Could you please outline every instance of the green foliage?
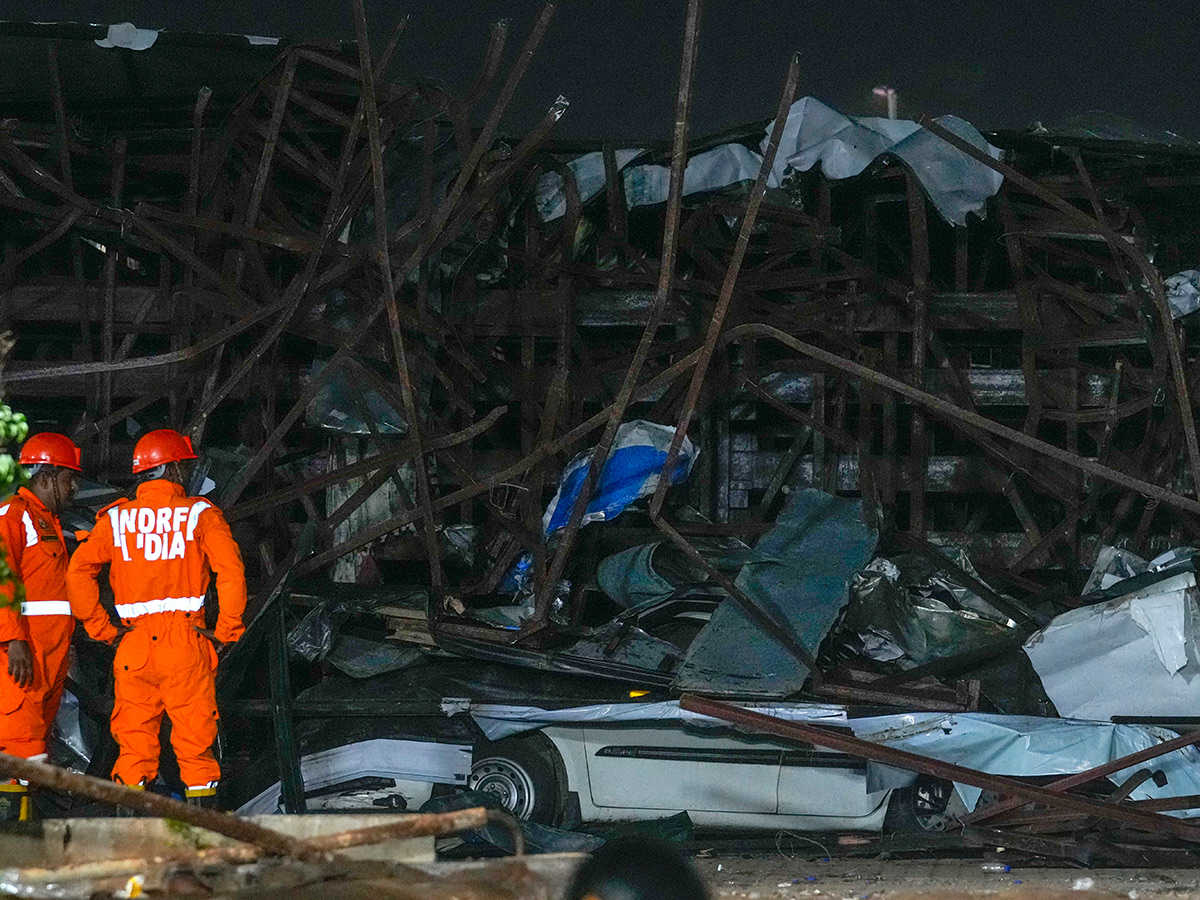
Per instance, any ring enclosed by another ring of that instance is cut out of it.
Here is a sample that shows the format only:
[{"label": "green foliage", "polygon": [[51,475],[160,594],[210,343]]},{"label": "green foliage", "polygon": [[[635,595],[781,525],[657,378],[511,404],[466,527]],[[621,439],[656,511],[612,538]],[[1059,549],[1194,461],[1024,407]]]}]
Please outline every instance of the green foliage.
[{"label": "green foliage", "polygon": [[[0,483],[0,497],[8,495],[22,480],[23,473],[13,456],[7,451],[9,447],[23,442],[28,434],[28,426],[24,415],[13,411],[8,405],[0,403],[0,452]],[[4,588],[10,583],[14,584],[12,603],[19,605],[24,598],[24,587],[16,578],[7,561],[4,548],[0,545],[0,606],[5,605],[6,600]]]}]

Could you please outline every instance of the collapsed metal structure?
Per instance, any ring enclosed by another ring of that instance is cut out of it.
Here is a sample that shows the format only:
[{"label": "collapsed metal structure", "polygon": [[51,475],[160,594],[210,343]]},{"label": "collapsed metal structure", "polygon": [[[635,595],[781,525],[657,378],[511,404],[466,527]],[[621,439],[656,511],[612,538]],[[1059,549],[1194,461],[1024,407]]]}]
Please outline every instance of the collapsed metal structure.
[{"label": "collapsed metal structure", "polygon": [[[910,172],[890,165],[843,184],[809,171],[788,189],[738,189],[730,196],[673,197],[665,211],[626,210],[614,162],[603,195],[548,224],[536,218],[531,191],[544,171],[574,181],[549,139],[564,102],[518,143],[497,142],[499,120],[551,18],[547,6],[480,130],[469,118],[495,81],[507,33],[497,25],[477,83],[463,99],[427,86],[396,86],[379,77],[397,44],[355,61],[303,46],[286,51],[219,129],[205,124],[206,93],[198,98],[191,128],[131,130],[101,145],[86,144],[86,124],[59,105],[56,129],[7,119],[0,134],[5,209],[4,321],[18,341],[4,378],[10,399],[87,443],[90,468],[115,484],[125,480],[123,436],[130,418],[177,423],[212,446],[252,446],[251,460],[220,492],[231,519],[254,524],[266,569],[316,571],[357,550],[379,551],[405,526],[418,525],[422,551],[392,549],[391,557],[425,558],[437,594],[463,596],[487,587],[514,556],[501,550],[480,585],[446,577],[437,530],[456,521],[494,525],[511,545],[534,552],[547,585],[571,566],[577,526],[548,551],[534,524],[564,460],[630,414],[688,425],[706,452],[686,496],[724,533],[761,532],[785,487],[812,484],[877,499],[882,522],[896,533],[960,546],[1014,590],[1039,595],[1038,573],[1058,567],[1070,578],[1089,565],[1097,544],[1123,540],[1143,551],[1196,536],[1199,506],[1191,496],[1200,459],[1188,390],[1195,369],[1183,326],[1170,319],[1155,258],[1190,260],[1198,250],[1186,222],[1196,185],[1196,154],[1177,148],[999,134],[1009,162],[982,161],[1007,177],[987,219],[956,229],[935,216]],[[401,411],[408,434],[378,433],[375,455],[307,478],[295,458],[327,449],[327,432],[302,427],[305,408],[339,370]],[[337,541],[333,532],[405,462],[416,461],[403,512]],[[348,502],[325,509],[321,491],[356,478]],[[294,554],[296,524],[318,525],[314,547]],[[650,509],[662,521],[664,487]]]},{"label": "collapsed metal structure", "polygon": [[[644,150],[640,159],[671,163],[666,206],[629,208],[615,146],[603,144],[605,188],[585,204],[568,161],[582,151],[551,142],[562,99],[520,140],[502,138],[499,124],[554,14],[547,4],[502,78],[507,26],[495,25],[476,82],[462,98],[428,85],[394,85],[385,75],[404,26],[375,54],[359,0],[357,57],[315,47],[290,47],[220,124],[209,123],[201,90],[188,124],[90,132],[85,111],[66,109],[51,45],[55,124],[0,121],[0,206],[4,206],[0,325],[17,340],[3,372],[5,397],[39,426],[70,431],[84,446],[87,469],[113,485],[127,484],[128,439],[138,427],[177,426],[232,459],[216,488],[248,558],[258,618],[301,576],[328,573],[363,584],[399,572],[427,583],[432,640],[532,654],[558,645],[586,615],[586,584],[600,554],[659,535],[673,544],[823,683],[814,654],[751,600],[695,546],[697,537],[756,536],[768,530],[787,490],[809,486],[863,497],[886,546],[929,553],[934,546],[960,546],[1004,596],[975,581],[979,594],[1025,625],[1070,606],[1100,545],[1122,543],[1141,553],[1200,540],[1200,446],[1192,407],[1199,354],[1168,305],[1162,278],[1200,256],[1190,217],[1200,188],[1200,148],[1026,133],[989,134],[1006,155],[1001,163],[931,120],[921,122],[931,134],[1004,177],[985,217],[957,227],[939,217],[911,169],[885,161],[844,182],[811,170],[768,189],[768,174],[802,73],[793,59],[756,182],[683,197],[686,160],[707,147],[687,132],[700,4],[690,3],[672,147]],[[581,532],[584,514],[620,425],[632,417],[675,424],[673,443],[647,513]],[[532,556],[534,610],[519,628],[498,628],[469,617],[524,553]],[[547,540],[541,517],[565,462],[589,446],[595,453],[565,528]],[[536,207],[538,183],[550,172],[562,179],[566,214],[545,222]],[[689,482],[670,488],[685,433],[703,449]],[[875,686],[831,683],[824,696],[887,699]],[[453,553],[447,536],[466,527],[475,535],[469,560]],[[925,708],[971,708],[962,690]],[[286,670],[281,638],[272,644],[275,668]],[[758,126],[732,140],[757,140]]]}]

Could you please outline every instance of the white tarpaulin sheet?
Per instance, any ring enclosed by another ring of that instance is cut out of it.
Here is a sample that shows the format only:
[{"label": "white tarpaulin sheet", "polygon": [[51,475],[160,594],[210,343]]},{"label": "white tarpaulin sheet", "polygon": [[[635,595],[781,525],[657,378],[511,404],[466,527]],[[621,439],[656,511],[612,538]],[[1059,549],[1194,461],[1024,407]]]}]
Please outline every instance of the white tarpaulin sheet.
[{"label": "white tarpaulin sheet", "polygon": [[[331,786],[371,777],[420,782],[464,784],[471,767],[473,749],[470,745],[384,738],[356,742],[306,755],[301,758],[301,774],[305,792],[310,792]],[[241,815],[272,814],[281,811],[281,788],[279,782],[275,782],[235,811]]]},{"label": "white tarpaulin sheet", "polygon": [[[727,724],[703,715],[681,709],[677,700],[645,703],[610,703],[560,709],[546,709],[530,706],[515,706],[496,704],[471,704],[469,713],[490,741],[552,725],[598,723],[623,723],[686,722],[711,725]],[[800,703],[783,705],[741,704],[744,708],[791,721],[810,721],[822,724],[841,724],[846,722],[845,709],[839,706]]]},{"label": "white tarpaulin sheet", "polygon": [[[998,191],[1003,177],[947,144],[914,121],[847,117],[809,96],[795,102],[789,111],[776,160],[768,179],[768,187],[780,187],[790,171],[807,171],[819,162],[826,177],[837,180],[857,176],[883,154],[896,156],[911,168],[941,216],[953,224],[964,225],[968,212],[983,216],[987,199]],[[768,127],[757,153],[737,142],[721,145],[692,157],[686,166],[683,195],[721,188],[756,178],[771,133]],[[625,167],[644,151],[622,150],[616,152],[616,163],[623,173],[625,197],[630,208],[666,202],[669,184],[669,167],[653,164]],[[594,151],[568,163],[576,179],[581,199],[585,202],[604,188],[605,176],[602,154]],[[565,214],[566,199],[561,176],[551,172],[541,178],[537,190],[538,211],[545,221]],[[942,116],[935,121],[998,160],[1001,152],[987,143],[977,129],[955,116]]]},{"label": "white tarpaulin sheet", "polygon": [[[1014,776],[1066,775],[1081,772],[1177,737],[1175,732],[1156,727],[976,713],[915,713],[849,720],[848,724],[859,738],[992,774]],[[1148,779],[1131,794],[1132,800],[1184,796],[1200,793],[1200,751],[1192,745],[1108,776],[1117,785],[1143,768],[1160,769],[1168,779],[1161,789]],[[967,808],[972,810],[982,791],[965,785],[955,785]],[[868,777],[879,779],[875,785],[868,783],[868,790],[891,786],[887,772],[872,769]],[[1194,815],[1196,811],[1178,811],[1169,815]]]},{"label": "white tarpaulin sheet", "polygon": [[1193,313],[1200,308],[1200,270],[1190,269],[1178,273],[1164,280],[1164,288],[1166,297],[1174,319]]},{"label": "white tarpaulin sheet", "polygon": [[1159,716],[1194,716],[1200,708],[1200,670],[1195,641],[1197,616],[1196,575],[1186,571],[1122,597],[1066,612],[1029,638],[1024,648],[1048,695],[1062,716],[1104,720],[1116,715]]}]

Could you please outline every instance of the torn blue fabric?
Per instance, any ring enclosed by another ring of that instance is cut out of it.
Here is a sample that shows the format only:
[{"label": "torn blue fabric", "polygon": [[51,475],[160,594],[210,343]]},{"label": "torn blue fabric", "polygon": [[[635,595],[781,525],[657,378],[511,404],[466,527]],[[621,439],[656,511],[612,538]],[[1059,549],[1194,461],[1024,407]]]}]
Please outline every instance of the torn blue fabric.
[{"label": "torn blue fabric", "polygon": [[[581,524],[615,518],[639,498],[651,495],[655,490],[675,429],[639,419],[619,426],[613,445]],[[573,458],[564,471],[558,488],[543,517],[543,526],[547,535],[566,526],[593,457],[594,450],[590,449]],[[671,480],[674,485],[687,479],[697,456],[697,451],[685,436]]]}]

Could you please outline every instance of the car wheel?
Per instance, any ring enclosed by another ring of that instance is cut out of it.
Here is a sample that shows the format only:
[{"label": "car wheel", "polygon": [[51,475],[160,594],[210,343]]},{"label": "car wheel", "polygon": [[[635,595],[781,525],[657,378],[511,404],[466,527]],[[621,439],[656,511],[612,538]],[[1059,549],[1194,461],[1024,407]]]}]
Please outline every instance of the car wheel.
[{"label": "car wheel", "polygon": [[556,825],[561,821],[565,808],[568,790],[565,767],[552,742],[543,734],[535,733],[494,743],[478,743],[474,751],[472,768],[467,780],[467,788],[494,796],[502,808],[516,817],[547,825]]},{"label": "car wheel", "polygon": [[884,832],[889,833],[933,833],[951,831],[958,827],[958,817],[964,811],[951,782],[921,775],[913,785],[892,792],[884,824]]}]

